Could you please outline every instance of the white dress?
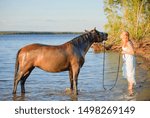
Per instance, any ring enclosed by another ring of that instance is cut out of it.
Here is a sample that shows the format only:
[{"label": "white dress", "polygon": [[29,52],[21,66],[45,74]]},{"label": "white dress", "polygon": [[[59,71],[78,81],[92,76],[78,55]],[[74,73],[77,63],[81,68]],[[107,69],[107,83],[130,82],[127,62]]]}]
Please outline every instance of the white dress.
[{"label": "white dress", "polygon": [[[136,65],[135,56],[130,54],[123,54],[123,68],[122,66],[123,73],[123,77],[127,79],[129,83],[130,82],[133,83],[135,85],[136,85],[135,74],[135,69]],[[124,51],[127,51],[128,53],[128,48],[126,47],[122,47],[123,52]]]}]

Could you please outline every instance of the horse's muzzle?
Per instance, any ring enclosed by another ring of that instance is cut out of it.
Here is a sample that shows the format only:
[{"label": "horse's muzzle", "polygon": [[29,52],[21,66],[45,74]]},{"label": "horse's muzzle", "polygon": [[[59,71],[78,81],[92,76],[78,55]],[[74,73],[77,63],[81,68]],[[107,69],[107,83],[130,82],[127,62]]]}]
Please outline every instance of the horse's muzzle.
[{"label": "horse's muzzle", "polygon": [[103,39],[106,41],[108,38],[108,33],[103,33]]}]

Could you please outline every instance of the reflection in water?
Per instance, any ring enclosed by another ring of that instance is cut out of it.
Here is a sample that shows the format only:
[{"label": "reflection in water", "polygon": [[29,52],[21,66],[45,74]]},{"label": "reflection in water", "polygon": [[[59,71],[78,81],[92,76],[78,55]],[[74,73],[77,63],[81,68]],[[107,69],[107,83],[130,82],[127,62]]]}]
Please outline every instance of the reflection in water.
[{"label": "reflection in water", "polygon": [[73,94],[70,95],[71,101],[78,101],[78,96]]},{"label": "reflection in water", "polygon": [[[26,93],[21,93],[20,95],[16,94],[12,94],[13,97],[12,98],[13,101],[24,101],[28,100],[26,96]],[[69,97],[70,99],[67,100],[71,101],[78,101],[78,96],[71,93],[69,94],[67,93],[68,94],[63,93],[65,94],[62,94],[62,96],[66,96],[65,95]],[[55,96],[57,93],[53,94],[49,95],[51,96]]]},{"label": "reflection in water", "polygon": [[13,99],[12,97],[13,101],[25,101],[25,93],[21,93],[21,95],[13,94]]},{"label": "reflection in water", "polygon": [[[70,96],[70,100],[73,101],[78,101],[78,95],[74,95],[72,90],[70,88],[66,88],[65,90],[65,94],[69,96]],[[79,94],[79,89],[78,92]]]}]

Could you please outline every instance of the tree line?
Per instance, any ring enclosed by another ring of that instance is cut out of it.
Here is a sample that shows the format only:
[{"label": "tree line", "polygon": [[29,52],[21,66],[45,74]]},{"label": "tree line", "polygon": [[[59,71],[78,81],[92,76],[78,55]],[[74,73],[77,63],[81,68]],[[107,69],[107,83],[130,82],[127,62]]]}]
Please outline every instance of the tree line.
[{"label": "tree line", "polygon": [[124,30],[129,32],[130,34],[130,36],[133,40],[138,41],[148,39],[150,36],[150,0],[104,0],[104,11],[106,15],[107,19],[107,22],[104,27],[105,27],[105,30],[109,33],[110,37],[110,41],[112,41],[119,42],[120,40],[119,36],[122,31]]}]

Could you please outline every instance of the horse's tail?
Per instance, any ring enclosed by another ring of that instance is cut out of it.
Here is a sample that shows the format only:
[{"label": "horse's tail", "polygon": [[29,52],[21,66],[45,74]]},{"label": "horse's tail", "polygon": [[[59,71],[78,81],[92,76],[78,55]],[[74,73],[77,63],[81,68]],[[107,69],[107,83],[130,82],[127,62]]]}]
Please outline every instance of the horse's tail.
[{"label": "horse's tail", "polygon": [[16,77],[18,72],[19,66],[18,56],[21,50],[20,50],[17,52],[15,65],[15,69],[14,80]]}]

